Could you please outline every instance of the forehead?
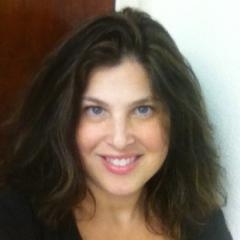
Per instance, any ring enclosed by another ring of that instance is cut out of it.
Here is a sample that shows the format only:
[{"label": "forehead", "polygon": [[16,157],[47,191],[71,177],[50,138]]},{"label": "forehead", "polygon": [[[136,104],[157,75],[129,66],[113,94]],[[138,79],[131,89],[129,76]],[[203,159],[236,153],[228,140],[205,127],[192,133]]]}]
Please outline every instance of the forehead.
[{"label": "forehead", "polygon": [[143,66],[140,63],[133,59],[125,59],[118,64],[113,66],[109,66],[101,67],[94,69],[91,73],[88,80],[88,85],[84,95],[86,96],[90,95],[91,96],[105,98],[109,96],[114,97],[119,97],[123,98],[133,96],[131,97],[136,97],[144,95],[152,95],[149,78],[147,73]]}]

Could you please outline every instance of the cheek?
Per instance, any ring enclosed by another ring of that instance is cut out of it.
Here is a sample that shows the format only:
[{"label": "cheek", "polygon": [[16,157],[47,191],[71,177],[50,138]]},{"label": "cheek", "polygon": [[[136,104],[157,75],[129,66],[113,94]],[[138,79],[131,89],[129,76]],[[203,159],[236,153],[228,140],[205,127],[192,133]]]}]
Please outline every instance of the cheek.
[{"label": "cheek", "polygon": [[166,151],[167,151],[169,143],[169,129],[168,124],[162,124],[158,121],[154,121],[150,123],[145,125],[142,125],[140,129],[138,129],[138,133],[139,137],[144,145],[150,150],[155,151],[163,150],[166,149]]},{"label": "cheek", "polygon": [[78,147],[81,152],[83,155],[90,152],[90,151],[94,149],[94,148],[98,143],[102,137],[103,133],[100,127],[95,126],[91,124],[84,124],[80,125],[77,131],[77,137],[76,135]]}]

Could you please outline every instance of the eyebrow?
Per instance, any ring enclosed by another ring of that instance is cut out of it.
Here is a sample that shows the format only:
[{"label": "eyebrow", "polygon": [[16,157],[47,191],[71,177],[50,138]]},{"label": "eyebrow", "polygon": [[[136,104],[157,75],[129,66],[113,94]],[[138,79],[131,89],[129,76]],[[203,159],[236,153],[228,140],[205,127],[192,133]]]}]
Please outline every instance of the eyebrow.
[{"label": "eyebrow", "polygon": [[[148,96],[134,101],[133,102],[132,101],[130,105],[132,106],[137,105],[145,104],[149,102],[153,102],[154,100],[154,98],[150,96]],[[110,105],[105,102],[97,98],[89,96],[84,96],[82,100],[84,101],[88,101],[93,102],[97,104],[99,104],[104,106],[108,106]]]}]

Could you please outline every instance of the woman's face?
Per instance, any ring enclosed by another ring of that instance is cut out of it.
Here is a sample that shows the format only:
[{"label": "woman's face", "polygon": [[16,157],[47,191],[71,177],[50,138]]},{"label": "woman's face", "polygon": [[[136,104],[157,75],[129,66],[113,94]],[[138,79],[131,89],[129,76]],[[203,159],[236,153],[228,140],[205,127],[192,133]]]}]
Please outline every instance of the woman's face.
[{"label": "woman's face", "polygon": [[167,111],[164,106],[154,101],[148,77],[142,65],[132,59],[126,59],[118,65],[111,67],[104,67],[95,69],[89,77],[89,84],[83,97],[81,108],[81,116],[77,132],[77,142],[87,174],[87,181],[88,187],[94,192],[96,190],[113,195],[127,195],[140,193],[147,181],[160,169],[164,162],[168,151],[169,143],[169,117]]}]

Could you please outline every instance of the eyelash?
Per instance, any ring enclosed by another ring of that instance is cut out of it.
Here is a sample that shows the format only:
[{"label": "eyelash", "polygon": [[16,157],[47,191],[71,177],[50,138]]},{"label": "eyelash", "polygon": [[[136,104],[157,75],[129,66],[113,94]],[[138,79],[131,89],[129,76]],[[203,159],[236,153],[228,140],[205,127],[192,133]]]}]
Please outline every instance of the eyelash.
[{"label": "eyelash", "polygon": [[101,107],[99,106],[88,106],[84,108],[84,112],[88,114],[88,115],[95,116],[99,116],[103,114],[99,114],[94,113],[94,111],[92,110],[96,109],[94,110],[98,109],[99,110],[100,108],[101,112],[101,113],[105,110]]},{"label": "eyelash", "polygon": [[[133,113],[139,117],[144,118],[151,116],[154,110],[154,108],[152,106],[148,105],[142,105],[135,108],[134,107]],[[105,110],[105,109],[100,106],[96,106],[98,105],[94,106],[86,106],[84,109],[84,113],[92,117],[99,117],[103,116],[106,111]],[[142,108],[148,108],[148,109],[147,113],[141,113],[137,110],[140,110]],[[100,112],[98,113],[94,113],[94,109],[96,110],[100,110]]]},{"label": "eyelash", "polygon": [[[138,116],[143,117],[147,117],[151,116],[154,110],[152,106],[147,105],[144,105],[136,107],[134,111]],[[147,114],[146,112],[142,113],[139,112],[138,114],[136,111],[142,109],[140,108],[145,108],[145,111],[147,107],[148,109]]]}]

